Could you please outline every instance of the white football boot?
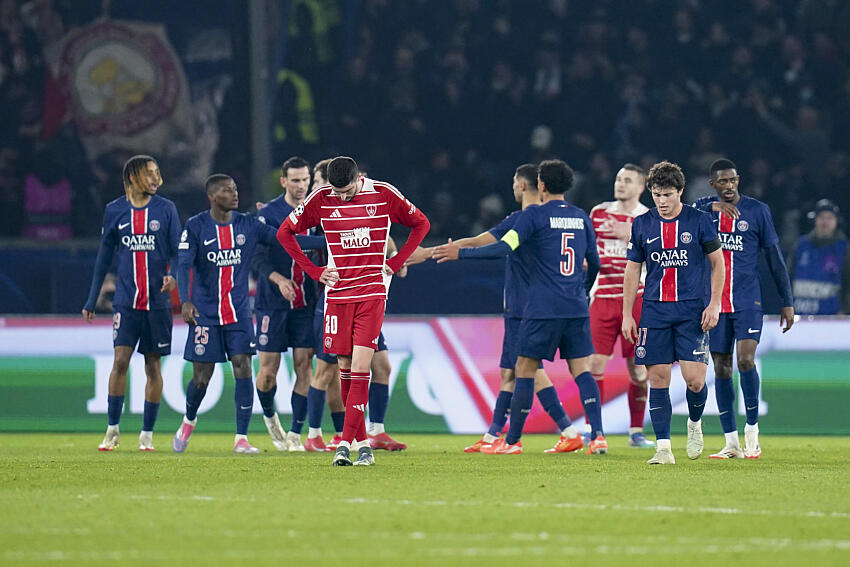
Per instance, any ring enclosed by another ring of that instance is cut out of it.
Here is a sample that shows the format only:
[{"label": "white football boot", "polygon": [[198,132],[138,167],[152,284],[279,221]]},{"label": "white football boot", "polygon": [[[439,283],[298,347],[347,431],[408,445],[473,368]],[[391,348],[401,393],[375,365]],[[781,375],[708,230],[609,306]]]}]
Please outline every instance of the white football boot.
[{"label": "white football boot", "polygon": [[703,451],[704,443],[701,420],[694,422],[688,419],[687,424],[687,433],[686,450],[688,458],[694,460],[699,458]]},{"label": "white football boot", "polygon": [[113,451],[119,447],[119,428],[118,424],[113,426],[108,426],[105,436],[102,442],[98,447],[98,451]]},{"label": "white football boot", "polygon": [[288,445],[286,437],[286,433],[282,427],[277,412],[271,417],[263,416],[263,419],[273,444],[278,451],[287,451]]},{"label": "white football boot", "polygon": [[748,459],[758,459],[761,455],[761,450],[758,437],[759,429],[758,424],[752,425],[747,424],[745,427],[745,442],[744,457]]}]

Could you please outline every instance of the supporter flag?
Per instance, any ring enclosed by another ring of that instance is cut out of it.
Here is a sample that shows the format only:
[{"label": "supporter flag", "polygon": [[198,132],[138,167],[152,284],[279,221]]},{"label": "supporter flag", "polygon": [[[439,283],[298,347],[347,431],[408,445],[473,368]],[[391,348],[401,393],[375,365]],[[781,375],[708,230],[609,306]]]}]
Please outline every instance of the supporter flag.
[{"label": "supporter flag", "polygon": [[156,153],[168,143],[193,140],[193,121],[186,78],[182,66],[161,25],[119,20],[100,20],[84,27],[71,30],[62,40],[58,49],[51,50],[51,67],[68,112],[91,159],[114,148],[136,153]]}]

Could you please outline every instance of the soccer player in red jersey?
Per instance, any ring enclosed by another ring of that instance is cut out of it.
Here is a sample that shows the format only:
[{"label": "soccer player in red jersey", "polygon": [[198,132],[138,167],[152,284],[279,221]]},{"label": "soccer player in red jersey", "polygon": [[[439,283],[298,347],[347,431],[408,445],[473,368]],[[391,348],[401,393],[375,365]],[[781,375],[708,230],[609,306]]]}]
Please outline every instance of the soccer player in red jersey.
[{"label": "soccer player in red jersey", "polygon": [[[628,397],[630,416],[629,447],[655,447],[654,442],[647,440],[643,431],[647,394],[647,375],[645,366],[635,364],[634,356],[635,346],[621,336],[623,293],[623,284],[626,262],[626,249],[630,235],[632,222],[635,217],[648,211],[647,207],[640,203],[639,199],[644,190],[646,175],[641,167],[627,162],[618,172],[614,184],[614,201],[603,202],[592,209],[590,215],[596,234],[596,241],[601,263],[599,274],[591,293],[590,318],[595,354],[591,354],[590,365],[591,371],[603,396],[604,373],[618,337],[620,337],[621,351],[626,362],[630,378]],[[634,318],[639,321],[643,289],[641,281],[634,307]],[[589,441],[589,424],[585,435]]]},{"label": "soccer player in red jersey", "polygon": [[[392,185],[362,177],[355,161],[349,157],[340,156],[333,159],[328,166],[328,185],[312,193],[303,204],[296,208],[278,230],[278,239],[287,252],[309,276],[327,286],[323,345],[327,352],[338,355],[342,391],[346,409],[343,438],[334,456],[333,465],[337,466],[374,464],[374,457],[366,435],[365,417],[371,361],[377,346],[387,298],[388,277],[402,268],[405,261],[422,241],[430,227],[429,220]],[[302,251],[295,238],[295,234],[320,224],[325,232],[328,250],[328,265],[323,268],[312,263]],[[409,239],[393,258],[386,259],[387,242],[392,221],[411,227]],[[353,464],[349,452],[357,441],[358,459]]]}]

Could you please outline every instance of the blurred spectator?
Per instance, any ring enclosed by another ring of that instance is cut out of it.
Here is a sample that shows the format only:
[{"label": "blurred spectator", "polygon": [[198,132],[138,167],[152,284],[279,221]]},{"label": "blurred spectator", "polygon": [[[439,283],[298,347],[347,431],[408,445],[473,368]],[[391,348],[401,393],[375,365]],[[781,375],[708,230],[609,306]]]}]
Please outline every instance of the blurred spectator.
[{"label": "blurred spectator", "polygon": [[840,209],[829,199],[821,199],[809,215],[814,221],[814,227],[811,233],[799,239],[789,259],[789,269],[792,281],[796,313],[812,315],[832,315],[850,312],[850,260],[847,237],[840,229]]}]

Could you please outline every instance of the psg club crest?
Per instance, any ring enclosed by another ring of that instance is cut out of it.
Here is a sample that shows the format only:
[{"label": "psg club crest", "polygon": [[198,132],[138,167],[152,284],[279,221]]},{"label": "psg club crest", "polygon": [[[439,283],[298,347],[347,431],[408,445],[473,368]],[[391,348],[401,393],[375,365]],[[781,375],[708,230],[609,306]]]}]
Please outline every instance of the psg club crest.
[{"label": "psg club crest", "polygon": [[692,241],[692,237],[691,233],[687,232],[683,232],[680,236],[681,243],[688,244]]},{"label": "psg club crest", "polygon": [[266,224],[266,220],[264,216],[258,216],[258,219],[261,223]]},{"label": "psg club crest", "polygon": [[367,205],[366,207],[366,211],[369,216],[373,216],[375,215],[377,211],[377,207],[374,205]]},{"label": "psg club crest", "polygon": [[641,346],[637,347],[635,353],[638,358],[644,358],[646,354],[645,348]]},{"label": "psg club crest", "polygon": [[328,336],[324,338],[324,347],[329,350],[332,346],[333,341],[332,337]]},{"label": "psg club crest", "polygon": [[261,334],[258,339],[260,345],[264,346],[268,344],[268,336],[265,334]]},{"label": "psg club crest", "polygon": [[205,346],[201,344],[196,344],[194,347],[194,351],[196,355],[201,356],[205,353]]},{"label": "psg club crest", "polygon": [[153,232],[158,231],[160,227],[160,223],[158,220],[154,219],[149,222],[149,229]]},{"label": "psg club crest", "polygon": [[748,230],[748,222],[744,220],[739,220],[737,224],[738,231],[739,230],[743,232]]},{"label": "psg club crest", "polygon": [[116,340],[118,335],[118,331],[117,330],[113,330],[112,336],[113,334],[113,340]]},{"label": "psg club crest", "polygon": [[246,238],[244,234],[238,234],[235,239],[236,240],[236,244],[240,246],[244,245],[246,241]]}]

